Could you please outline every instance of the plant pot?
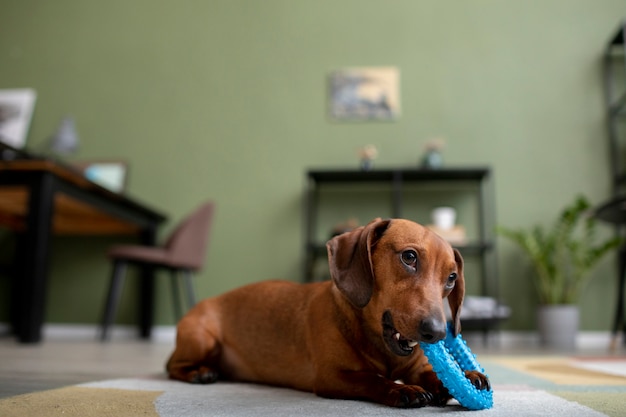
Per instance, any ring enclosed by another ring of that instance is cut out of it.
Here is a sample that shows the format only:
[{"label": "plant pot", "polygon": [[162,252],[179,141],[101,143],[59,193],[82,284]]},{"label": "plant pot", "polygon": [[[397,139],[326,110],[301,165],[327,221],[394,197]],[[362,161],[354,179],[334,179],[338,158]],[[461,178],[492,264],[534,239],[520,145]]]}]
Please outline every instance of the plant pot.
[{"label": "plant pot", "polygon": [[537,321],[541,345],[547,348],[568,351],[572,351],[576,349],[576,342],[579,325],[579,309],[577,305],[544,305],[537,308]]}]

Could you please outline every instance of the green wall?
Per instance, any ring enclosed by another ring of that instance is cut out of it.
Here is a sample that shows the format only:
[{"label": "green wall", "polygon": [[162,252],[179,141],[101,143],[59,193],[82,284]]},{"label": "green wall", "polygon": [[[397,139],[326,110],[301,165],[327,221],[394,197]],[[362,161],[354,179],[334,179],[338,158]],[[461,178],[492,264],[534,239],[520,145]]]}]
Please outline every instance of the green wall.
[{"label": "green wall", "polygon": [[[608,162],[601,85],[600,56],[606,42],[626,13],[623,0],[543,0],[521,1],[487,0],[388,0],[258,0],[159,0],[0,0],[0,88],[33,87],[39,92],[28,141],[28,148],[40,151],[64,114],[74,115],[82,146],[72,159],[125,157],[131,164],[129,194],[169,214],[172,221],[161,231],[166,234],[178,219],[205,198],[215,199],[218,209],[207,265],[198,282],[198,293],[207,297],[245,283],[275,277],[299,279],[302,260],[302,203],[305,169],[312,167],[357,167],[356,148],[371,143],[379,148],[378,166],[414,166],[427,140],[438,135],[446,138],[445,161],[450,166],[491,165],[495,171],[497,222],[515,227],[547,222],[580,191],[597,203],[609,196]],[[98,321],[109,269],[103,253],[113,239],[55,238],[47,313],[49,322],[92,323]],[[402,118],[389,123],[336,123],[326,119],[326,75],[339,67],[397,65],[401,73]],[[499,272],[503,299],[515,310],[507,329],[533,329],[535,301],[527,263],[509,242],[499,241]],[[613,310],[614,274],[613,259],[605,259],[582,301],[582,327],[587,330],[608,330]],[[159,282],[158,323],[173,324],[167,281]],[[128,285],[120,321],[134,321],[134,294]],[[11,247],[11,235],[0,235],[1,250]],[[4,279],[0,301],[4,307],[8,298]]]}]

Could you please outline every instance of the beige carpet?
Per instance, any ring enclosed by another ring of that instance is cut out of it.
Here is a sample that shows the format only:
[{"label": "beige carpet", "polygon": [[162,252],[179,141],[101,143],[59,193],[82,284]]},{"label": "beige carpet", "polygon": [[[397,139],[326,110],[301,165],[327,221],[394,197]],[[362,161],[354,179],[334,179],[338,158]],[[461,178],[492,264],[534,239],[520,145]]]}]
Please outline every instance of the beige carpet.
[{"label": "beige carpet", "polygon": [[[626,416],[626,357],[622,356],[594,357],[531,357],[513,357],[492,359],[493,365],[500,365],[508,369],[519,371],[518,377],[525,378],[530,385],[542,388],[553,394],[570,401],[578,403],[613,417],[619,417]],[[528,382],[528,378],[535,379]]]},{"label": "beige carpet", "polygon": [[626,386],[626,357],[587,358],[565,357],[516,357],[496,359],[491,361],[519,371],[528,373],[556,384],[567,385],[580,385],[585,386],[589,385],[606,386]]},{"label": "beige carpet", "polygon": [[[454,402],[445,408],[427,407],[418,411],[397,409],[362,402],[321,399],[312,394],[286,389],[248,384],[223,383],[207,386],[191,385],[167,380],[163,374],[144,377],[102,381],[8,398],[0,401],[0,417],[25,416],[208,416],[325,416],[348,415],[371,416],[418,416],[444,415],[448,416],[467,415],[468,411]],[[599,358],[595,360],[559,357],[478,358],[494,383],[494,409],[470,412],[472,416],[552,416],[556,415],[579,416],[604,416],[621,417],[626,415],[626,358]]]},{"label": "beige carpet", "polygon": [[64,388],[17,396],[0,401],[0,416],[7,417],[19,417],[61,416],[74,417],[109,416],[114,417],[159,416],[154,404],[156,399],[164,392],[154,391],[94,388],[78,386],[72,386]]}]

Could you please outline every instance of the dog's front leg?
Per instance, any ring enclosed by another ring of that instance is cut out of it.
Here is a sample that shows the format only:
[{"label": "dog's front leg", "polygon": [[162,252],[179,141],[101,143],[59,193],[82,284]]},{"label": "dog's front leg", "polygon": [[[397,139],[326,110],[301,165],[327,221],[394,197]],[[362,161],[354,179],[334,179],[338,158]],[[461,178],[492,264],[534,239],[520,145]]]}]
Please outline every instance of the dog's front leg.
[{"label": "dog's front leg", "polygon": [[432,394],[418,385],[407,385],[394,382],[378,374],[370,372],[344,371],[338,375],[317,380],[315,391],[317,395],[328,398],[343,399],[365,400],[394,407],[413,408],[429,405],[433,398]]}]

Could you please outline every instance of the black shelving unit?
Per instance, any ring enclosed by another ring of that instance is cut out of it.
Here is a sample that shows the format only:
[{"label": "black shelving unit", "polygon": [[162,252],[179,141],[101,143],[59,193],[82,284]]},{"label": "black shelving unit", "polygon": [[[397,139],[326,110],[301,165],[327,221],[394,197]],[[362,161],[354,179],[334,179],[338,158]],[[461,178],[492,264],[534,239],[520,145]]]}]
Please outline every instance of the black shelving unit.
[{"label": "black shelving unit", "polygon": [[[605,47],[603,59],[604,77],[604,90],[608,137],[609,141],[609,156],[610,162],[612,195],[609,200],[596,209],[595,214],[597,218],[615,225],[616,233],[626,235],[626,116],[626,20],[623,20],[610,38]],[[613,334],[611,347],[615,349],[618,332],[621,330],[626,335],[625,308],[626,274],[626,244],[619,249],[618,262],[617,291],[616,309],[612,329]]]},{"label": "black shelving unit", "polygon": [[[492,175],[489,167],[471,168],[421,169],[410,168],[384,169],[375,169],[370,171],[343,169],[311,170],[307,172],[307,200],[305,206],[305,236],[304,249],[305,253],[304,280],[310,282],[315,280],[314,272],[316,263],[327,260],[325,243],[316,239],[318,226],[318,216],[320,201],[320,194],[334,186],[383,185],[390,189],[391,213],[380,213],[380,217],[403,218],[404,206],[404,197],[406,192],[421,192],[412,185],[458,184],[477,193],[477,237],[466,244],[454,246],[466,257],[479,257],[481,269],[481,295],[499,299],[495,247],[493,236],[493,231],[495,224],[495,207]],[[485,330],[496,326],[501,320],[497,318],[464,321],[464,328],[477,328]]]},{"label": "black shelving unit", "polygon": [[604,82],[609,141],[609,145],[613,191],[614,195],[621,194],[623,186],[626,185],[626,167],[624,163],[624,157],[626,153],[626,129],[622,129],[626,118],[626,44],[625,40],[626,32],[626,20],[619,25],[615,34],[609,39],[604,52]]}]

